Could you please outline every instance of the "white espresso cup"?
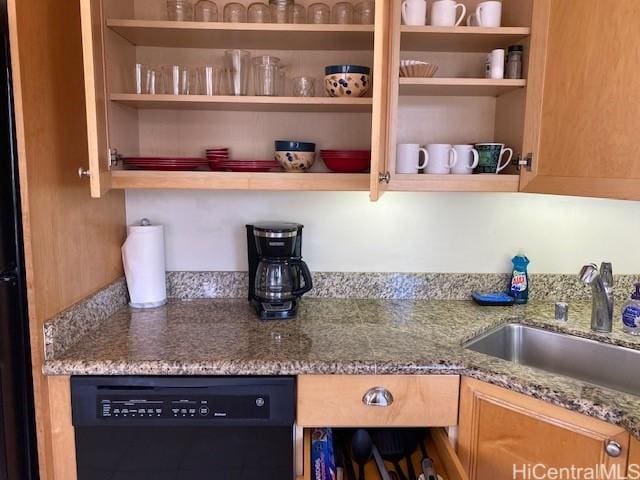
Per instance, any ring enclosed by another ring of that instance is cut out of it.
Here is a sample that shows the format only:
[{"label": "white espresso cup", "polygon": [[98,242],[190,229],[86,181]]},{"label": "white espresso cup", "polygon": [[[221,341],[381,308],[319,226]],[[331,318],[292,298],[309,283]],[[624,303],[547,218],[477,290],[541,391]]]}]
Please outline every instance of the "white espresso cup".
[{"label": "white espresso cup", "polygon": [[[461,3],[457,3],[453,0],[437,0],[432,3],[431,12],[431,25],[434,26],[451,27],[460,25],[466,13],[466,9],[465,5]],[[461,11],[458,17],[455,16],[459,7]]]},{"label": "white espresso cup", "polygon": [[456,149],[455,151],[451,144],[428,144],[426,147],[428,154],[428,162],[425,168],[425,173],[430,174],[450,174],[452,169],[456,164],[458,159]]},{"label": "white espresso cup", "polygon": [[474,13],[470,14],[467,19],[467,25],[469,26],[476,25],[482,27],[501,27],[502,1],[491,0],[479,3]]},{"label": "white espresso cup", "polygon": [[405,25],[420,26],[426,25],[427,4],[426,0],[404,0],[401,5],[401,14]]},{"label": "white espresso cup", "polygon": [[[397,144],[396,169],[396,173],[401,174],[414,174],[418,173],[418,170],[425,168],[429,160],[428,153],[425,148],[421,148],[419,144]],[[420,159],[422,153],[422,161]]]},{"label": "white espresso cup", "polygon": [[479,155],[477,150],[472,145],[464,144],[452,145],[457,155],[457,161],[451,170],[452,174],[468,175],[473,173],[473,170],[477,167],[479,160]]}]

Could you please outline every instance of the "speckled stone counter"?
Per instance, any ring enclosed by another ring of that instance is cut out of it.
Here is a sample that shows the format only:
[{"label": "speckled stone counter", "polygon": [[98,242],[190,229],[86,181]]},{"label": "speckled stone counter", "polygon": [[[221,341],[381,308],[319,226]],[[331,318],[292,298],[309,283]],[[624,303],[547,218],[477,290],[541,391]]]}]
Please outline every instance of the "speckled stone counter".
[{"label": "speckled stone counter", "polygon": [[623,334],[616,323],[616,333],[598,336],[589,330],[590,302],[571,303],[569,324],[561,324],[553,321],[554,305],[548,301],[535,301],[523,307],[480,307],[468,301],[324,299],[304,299],[298,318],[290,321],[260,322],[245,299],[200,299],[195,300],[172,300],[167,306],[152,310],[133,310],[126,307],[93,325],[79,341],[65,349],[51,345],[43,371],[51,375],[283,375],[331,373],[352,374],[435,374],[452,373],[470,376],[626,427],[640,439],[640,397],[610,390],[491,357],[461,348],[465,341],[488,329],[509,321],[517,321],[640,349],[640,340]]}]

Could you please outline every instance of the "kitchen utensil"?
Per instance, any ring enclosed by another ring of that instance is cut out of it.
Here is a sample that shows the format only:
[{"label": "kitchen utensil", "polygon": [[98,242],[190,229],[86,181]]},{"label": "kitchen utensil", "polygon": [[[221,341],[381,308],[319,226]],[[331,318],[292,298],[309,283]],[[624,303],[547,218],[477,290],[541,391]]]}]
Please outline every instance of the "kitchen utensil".
[{"label": "kitchen utensil", "polygon": [[294,0],[270,0],[269,4],[271,12],[271,21],[274,23],[293,23],[293,10]]},{"label": "kitchen utensil", "polygon": [[423,458],[421,464],[423,472],[424,478],[426,480],[438,480],[438,476],[435,471],[432,460],[429,458]]},{"label": "kitchen utensil", "polygon": [[470,14],[467,19],[467,25],[471,26],[475,25],[483,27],[501,27],[502,3],[503,2],[495,0],[490,0],[479,3],[474,13]]},{"label": "kitchen utensil", "polygon": [[218,22],[218,10],[217,5],[213,2],[209,0],[201,0],[196,3],[194,10],[195,14],[195,21],[206,22]]},{"label": "kitchen utensil", "polygon": [[433,77],[438,70],[438,66],[431,63],[415,60],[401,60],[400,65],[400,77],[421,77],[426,78]]},{"label": "kitchen utensil", "polygon": [[381,480],[390,480],[390,477],[386,468],[382,457],[375,443],[372,443],[372,454],[376,464]]},{"label": "kitchen utensil", "polygon": [[264,55],[252,59],[252,64],[254,76],[254,93],[258,96],[274,96],[278,95],[280,78],[279,76],[280,60],[278,57]]},{"label": "kitchen utensil", "polygon": [[[431,25],[436,26],[449,27],[458,26],[462,23],[463,19],[466,14],[466,9],[465,5],[461,3],[457,3],[453,0],[437,0],[432,3],[431,12]],[[457,18],[456,13],[458,9],[462,10]]]},{"label": "kitchen utensil", "polygon": [[505,49],[494,49],[490,55],[490,63],[489,70],[491,79],[504,79],[505,54]]},{"label": "kitchen utensil", "polygon": [[344,173],[354,173],[363,172],[369,170],[371,161],[371,150],[341,150],[321,150],[320,153],[322,160],[329,169],[335,172]]},{"label": "kitchen utensil", "polygon": [[401,5],[401,15],[405,25],[418,26],[422,26],[426,25],[427,4],[426,0],[404,0]]},{"label": "kitchen utensil", "polygon": [[285,140],[275,140],[275,151],[294,151],[311,152],[315,152],[316,144],[311,142],[304,142]]},{"label": "kitchen utensil", "polygon": [[359,468],[358,475],[358,480],[365,480],[365,474],[364,465],[370,460],[372,453],[372,439],[365,429],[357,429],[352,436],[351,447],[352,455]]},{"label": "kitchen utensil", "polygon": [[428,153],[429,159],[425,169],[425,173],[430,174],[451,174],[451,169],[457,162],[457,153],[450,144],[429,144],[426,146]]},{"label": "kitchen utensil", "polygon": [[371,430],[370,433],[374,443],[378,448],[382,457],[393,464],[395,469],[401,480],[407,480],[407,477],[401,467],[400,462],[404,457],[404,435],[400,429],[387,428],[389,429],[379,429]]},{"label": "kitchen utensil", "polygon": [[354,10],[354,22],[357,24],[375,24],[375,4],[373,0],[363,0],[355,5]]},{"label": "kitchen utensil", "polygon": [[250,75],[250,51],[234,49],[225,51],[224,63],[227,80],[227,93],[231,95],[239,96],[248,94],[248,87]]},{"label": "kitchen utensil", "polygon": [[271,23],[271,13],[268,5],[264,3],[260,2],[256,2],[249,5],[248,10],[248,23]]},{"label": "kitchen utensil", "polygon": [[347,2],[339,2],[333,5],[332,11],[332,23],[337,24],[353,24],[354,7],[351,3]]},{"label": "kitchen utensil", "polygon": [[416,449],[420,441],[420,437],[421,431],[416,429],[403,429],[401,432],[404,437],[403,448],[404,446],[404,456],[407,466],[408,480],[417,480],[417,478],[412,459],[412,454]]},{"label": "kitchen utensil", "polygon": [[299,77],[292,78],[293,94],[294,97],[313,97],[315,94],[315,79],[312,77],[304,76]]},{"label": "kitchen utensil", "polygon": [[[417,174],[419,170],[424,169],[429,161],[429,154],[425,148],[421,148],[419,144],[397,144],[396,167],[396,173],[401,174]],[[420,157],[422,153],[423,160],[421,162]]]},{"label": "kitchen utensil", "polygon": [[359,97],[366,95],[369,91],[370,85],[369,79],[370,71],[369,67],[354,65],[334,65],[325,67],[325,73],[324,84],[326,93],[332,97],[340,97],[344,96]]},{"label": "kitchen utensil", "polygon": [[190,1],[184,0],[170,0],[166,2],[167,10],[167,16],[168,20],[173,21],[193,21],[193,7]]},{"label": "kitchen utensil", "polygon": [[308,23],[311,24],[326,24],[330,23],[331,19],[330,14],[330,10],[329,6],[323,3],[314,3],[309,6],[307,13]]},{"label": "kitchen utensil", "polygon": [[124,157],[123,162],[126,169],[150,170],[175,171],[186,170],[195,170],[206,166],[206,159],[200,158],[166,157]]},{"label": "kitchen utensil", "polygon": [[286,151],[275,151],[275,157],[279,164],[288,172],[304,172],[311,168],[315,162],[316,152]]},{"label": "kitchen utensil", "polygon": [[197,93],[203,95],[219,95],[221,91],[221,85],[222,71],[220,67],[210,65],[206,65],[198,68],[198,89]]},{"label": "kitchen utensil", "polygon": [[456,151],[458,160],[452,168],[451,174],[460,174],[467,175],[472,174],[474,169],[478,166],[479,160],[479,152],[471,145],[454,145],[453,147]]},{"label": "kitchen utensil", "polygon": [[243,23],[247,21],[247,11],[245,6],[241,4],[236,2],[232,2],[225,5],[223,12],[223,16],[224,22],[231,23]]},{"label": "kitchen utensil", "polygon": [[[479,143],[474,145],[479,155],[479,162],[475,170],[478,173],[490,173],[495,174],[499,173],[507,167],[511,161],[513,156],[513,150],[500,143]],[[508,157],[504,163],[501,163],[506,153]]]},{"label": "kitchen utensil", "polygon": [[306,9],[302,4],[294,3],[292,10],[292,23],[297,24],[302,24],[306,23],[306,15],[307,17]]}]

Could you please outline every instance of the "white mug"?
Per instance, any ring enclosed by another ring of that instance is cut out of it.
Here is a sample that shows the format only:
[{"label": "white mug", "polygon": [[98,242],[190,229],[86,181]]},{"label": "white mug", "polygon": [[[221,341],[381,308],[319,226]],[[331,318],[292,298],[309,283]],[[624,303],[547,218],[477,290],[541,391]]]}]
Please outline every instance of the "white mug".
[{"label": "white mug", "polygon": [[427,4],[426,0],[404,0],[401,5],[401,14],[405,25],[422,26],[426,25]]},{"label": "white mug", "polygon": [[458,160],[452,168],[451,173],[454,174],[463,174],[465,175],[472,174],[474,169],[477,167],[479,160],[479,155],[477,150],[473,148],[473,145],[462,144],[458,145],[454,145],[453,147],[456,152]]},{"label": "white mug", "polygon": [[[419,144],[397,144],[396,169],[396,174],[414,174],[418,173],[418,170],[423,169],[428,164],[429,158],[427,150],[423,148],[421,148]],[[423,158],[422,163],[420,160],[421,154],[423,154]]]},{"label": "white mug", "polygon": [[[461,3],[457,3],[453,0],[437,0],[432,3],[431,12],[431,25],[436,26],[451,27],[460,25],[466,13],[466,9],[465,5]],[[462,11],[457,19],[456,14],[458,8]]]},{"label": "white mug", "polygon": [[458,159],[456,149],[455,151],[451,144],[428,144],[426,147],[429,157],[427,165],[425,169],[425,173],[430,174],[450,174],[452,169],[456,164]]},{"label": "white mug", "polygon": [[485,27],[500,27],[501,23],[502,5],[501,1],[491,0],[479,3],[474,13],[470,14],[467,19],[467,25],[471,27],[474,23],[478,26]]}]

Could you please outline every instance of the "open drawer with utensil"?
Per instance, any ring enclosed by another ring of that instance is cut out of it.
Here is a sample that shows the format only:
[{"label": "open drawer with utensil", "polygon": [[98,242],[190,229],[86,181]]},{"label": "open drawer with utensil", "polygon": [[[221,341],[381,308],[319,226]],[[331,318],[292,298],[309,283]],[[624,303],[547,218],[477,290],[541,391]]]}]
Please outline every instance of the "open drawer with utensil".
[{"label": "open drawer with utensil", "polygon": [[[298,377],[297,392],[296,474],[298,479],[313,480],[321,477],[316,474],[318,466],[313,464],[314,450],[326,447],[322,442],[329,444],[335,463],[342,467],[344,479],[361,480],[359,468],[363,466],[365,479],[416,480],[422,471],[422,459],[431,459],[436,472],[443,480],[464,480],[468,479],[445,428],[457,425],[460,379],[458,375],[307,375]],[[392,472],[389,477],[382,476],[382,470]]]}]

